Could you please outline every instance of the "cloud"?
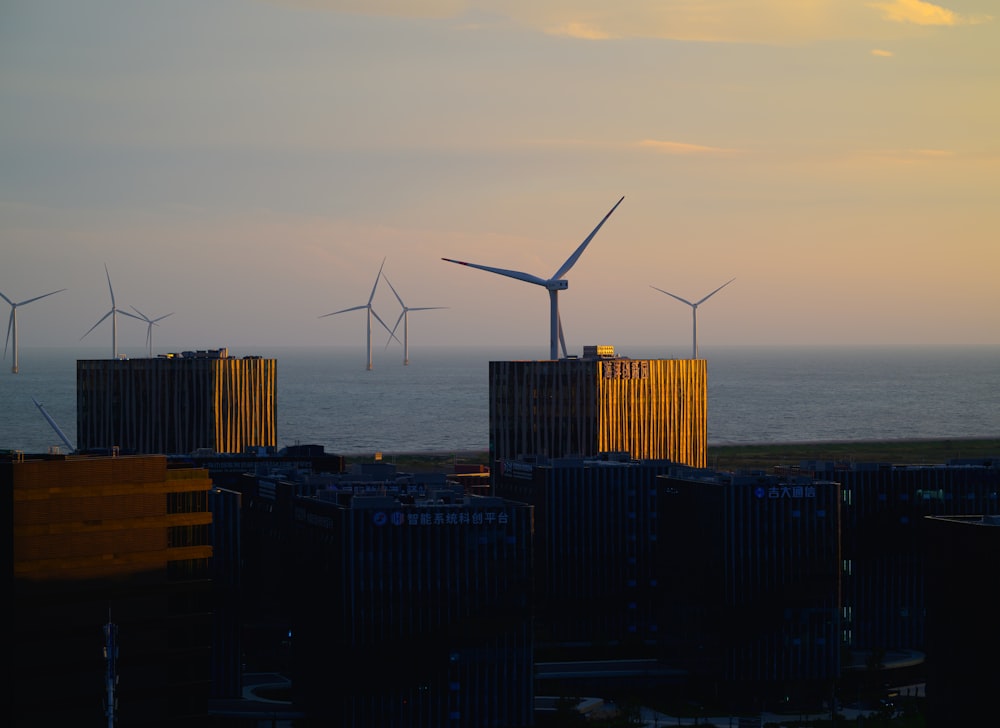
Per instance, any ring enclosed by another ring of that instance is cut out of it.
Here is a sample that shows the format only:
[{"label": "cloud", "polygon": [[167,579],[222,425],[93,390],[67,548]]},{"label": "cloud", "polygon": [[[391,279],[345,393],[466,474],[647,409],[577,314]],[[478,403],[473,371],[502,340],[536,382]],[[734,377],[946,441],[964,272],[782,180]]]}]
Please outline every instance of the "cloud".
[{"label": "cloud", "polygon": [[891,57],[895,54],[891,51],[880,49],[874,49],[871,51],[871,55],[879,57]]},{"label": "cloud", "polygon": [[975,17],[969,16],[962,16],[943,7],[921,0],[891,0],[891,2],[872,2],[871,7],[881,10],[883,19],[894,22],[931,26],[952,26],[988,22],[991,18],[984,16]]},{"label": "cloud", "polygon": [[707,146],[678,142],[659,140],[646,139],[639,142],[640,147],[648,148],[664,154],[677,155],[716,154],[731,154],[734,150],[716,147]]}]

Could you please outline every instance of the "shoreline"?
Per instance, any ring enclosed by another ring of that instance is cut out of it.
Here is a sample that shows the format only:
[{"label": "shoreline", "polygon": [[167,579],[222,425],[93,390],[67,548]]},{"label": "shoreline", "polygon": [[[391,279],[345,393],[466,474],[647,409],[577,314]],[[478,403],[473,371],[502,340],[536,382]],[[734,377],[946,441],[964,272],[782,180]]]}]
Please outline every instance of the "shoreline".
[{"label": "shoreline", "polygon": [[[739,469],[761,469],[776,466],[798,465],[803,460],[862,462],[885,462],[895,464],[942,464],[953,459],[971,459],[996,458],[1000,462],[1000,437],[977,438],[934,438],[910,440],[825,441],[805,442],[709,445],[706,458],[708,467],[718,470]],[[454,464],[489,465],[489,450],[477,450],[408,452],[381,452],[381,461],[407,467],[440,467]],[[377,450],[370,453],[340,453],[346,464],[374,461]]]}]

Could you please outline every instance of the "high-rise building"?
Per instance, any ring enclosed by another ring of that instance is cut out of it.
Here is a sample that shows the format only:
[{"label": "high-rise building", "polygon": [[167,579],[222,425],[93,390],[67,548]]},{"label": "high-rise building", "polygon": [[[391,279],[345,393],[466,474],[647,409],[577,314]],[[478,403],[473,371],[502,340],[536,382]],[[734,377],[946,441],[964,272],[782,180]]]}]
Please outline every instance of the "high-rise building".
[{"label": "high-rise building", "polygon": [[671,578],[663,622],[667,627],[664,639],[665,653],[702,685],[714,685],[733,700],[759,708],[780,702],[809,706],[828,698],[841,669],[841,618],[840,486],[832,482],[758,474],[704,474],[697,476],[660,476],[666,487],[660,510],[660,549]]},{"label": "high-rise building", "polygon": [[995,692],[1000,670],[991,658],[1000,648],[1000,638],[994,628],[996,620],[996,597],[1000,583],[997,566],[1000,561],[1000,516],[925,516],[928,553],[926,717],[928,726],[970,725],[979,723],[996,712]]},{"label": "high-rise building", "polygon": [[6,660],[11,667],[1,689],[9,692],[9,725],[113,725],[172,726],[202,723],[207,716],[210,684],[212,605],[209,566],[212,555],[208,493],[212,486],[206,470],[168,467],[166,456],[23,456],[0,456],[0,506],[7,533],[1,553],[6,573],[3,590],[13,606],[7,617]]},{"label": "high-rise building", "polygon": [[433,728],[448,726],[533,726],[533,681],[530,589],[531,585],[532,511],[529,505],[500,498],[466,495],[459,485],[439,479],[401,478],[390,463],[382,463],[331,478],[319,489],[314,483],[259,479],[244,490],[250,550],[274,555],[263,577],[288,594],[276,607],[288,617],[293,705],[310,719],[343,726],[399,725]]},{"label": "high-rise building", "polygon": [[614,355],[612,347],[586,347],[584,358],[525,361],[494,361],[489,363],[489,429],[491,463],[530,455],[550,458],[594,456],[602,452],[623,451],[638,460],[667,460],[695,467],[705,467],[707,442],[707,367],[705,359],[639,360]]},{"label": "high-rise building", "polygon": [[276,412],[277,393],[276,360],[252,356],[240,358],[230,357],[226,349],[182,353],[154,358],[83,360],[77,361],[77,447],[79,451],[117,449],[123,453],[147,453],[180,454],[202,449],[222,453],[239,453],[250,447],[274,447],[277,441]]},{"label": "high-rise building", "polygon": [[934,464],[910,465],[874,462],[856,463],[835,463],[827,461],[803,461],[796,472],[812,477],[841,483],[843,494],[843,535],[845,631],[849,636],[847,647],[856,652],[924,651],[925,645],[927,557],[926,542],[927,517],[969,514],[1000,515],[1000,460],[991,458]]}]

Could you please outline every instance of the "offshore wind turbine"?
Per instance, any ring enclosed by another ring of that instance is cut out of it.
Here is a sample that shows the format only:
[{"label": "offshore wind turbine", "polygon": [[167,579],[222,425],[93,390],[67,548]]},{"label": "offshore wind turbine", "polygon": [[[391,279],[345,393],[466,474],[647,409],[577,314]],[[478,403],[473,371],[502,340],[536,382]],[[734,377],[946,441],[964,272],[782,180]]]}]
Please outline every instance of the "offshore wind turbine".
[{"label": "offshore wind turbine", "polygon": [[111,300],[112,308],[93,325],[80,339],[84,338],[106,319],[110,316],[112,319],[112,332],[113,358],[118,359],[117,338],[117,315],[120,314],[139,320],[143,320],[137,316],[126,311],[117,308],[108,270],[105,263],[105,268]]},{"label": "offshore wind turbine", "polygon": [[567,356],[558,305],[558,291],[568,289],[568,282],[563,276],[571,269],[592,239],[623,200],[623,195],[573,253],[551,277],[547,279],[523,272],[480,265],[443,257],[442,260],[479,269],[513,278],[544,287],[549,292],[550,308],[550,359],[558,359],[558,349],[561,342],[564,357]]},{"label": "offshore wind turbine", "polygon": [[13,301],[1,292],[0,295],[11,307],[6,340],[5,341],[4,357],[6,356],[7,346],[11,339],[11,334],[13,334],[13,352],[12,373],[17,374],[19,371],[18,348],[17,307],[19,307],[62,291],[67,289],[61,289],[19,302]]},{"label": "offshore wind turbine", "polygon": [[[404,338],[403,342],[404,350],[404,365],[409,365],[408,352],[408,313],[411,311],[434,310],[443,309],[448,307],[407,307],[387,277],[383,275],[384,279],[401,305],[402,310],[390,334],[394,335],[401,321],[403,322],[404,328]],[[387,340],[387,347],[389,342]]]},{"label": "offshore wind turbine", "polygon": [[736,279],[731,279],[696,302],[692,302],[686,299],[654,286],[649,286],[688,305],[692,308],[693,326],[693,351],[692,358],[697,360],[698,356],[697,329],[697,312],[698,306],[730,283]]},{"label": "offshore wind turbine", "polygon": [[151,319],[134,306],[132,306],[133,310],[147,323],[147,335],[146,339],[147,343],[149,357],[152,358],[152,330],[154,325],[158,325],[157,322],[173,314],[173,312]]},{"label": "offshore wind turbine", "polygon": [[373,309],[372,303],[377,287],[379,281],[382,276],[382,270],[385,260],[384,258],[377,275],[370,295],[366,304],[351,307],[319,316],[321,318],[355,310],[366,310],[366,332],[367,364],[366,369],[370,371],[373,367],[371,339],[371,321],[373,316],[389,333],[392,338],[398,339],[395,335]]}]

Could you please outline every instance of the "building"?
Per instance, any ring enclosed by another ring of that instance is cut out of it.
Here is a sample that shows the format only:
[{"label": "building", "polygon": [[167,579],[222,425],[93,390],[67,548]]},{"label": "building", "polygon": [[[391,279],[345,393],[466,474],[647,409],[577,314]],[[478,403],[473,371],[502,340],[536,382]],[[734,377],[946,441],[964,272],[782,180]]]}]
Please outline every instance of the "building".
[{"label": "building", "polygon": [[77,447],[79,451],[110,450],[117,448],[122,453],[146,453],[179,454],[205,449],[220,453],[242,453],[248,448],[275,446],[277,441],[276,412],[277,392],[276,361],[255,356],[239,358],[228,356],[227,348],[139,359],[78,360],[77,365]]},{"label": "building", "polygon": [[465,495],[462,487],[434,474],[407,476],[388,463],[370,463],[336,476],[304,476],[291,481],[261,477],[244,491],[249,552],[268,555],[261,563],[265,572],[250,576],[255,584],[275,583],[286,594],[251,596],[251,600],[288,618],[289,658],[294,707],[310,719],[345,726],[404,725],[437,728],[447,726],[533,726],[533,682],[530,589],[531,585],[532,507],[500,498]]},{"label": "building", "polygon": [[688,671],[696,685],[745,706],[772,709],[780,705],[816,705],[831,698],[831,691],[840,674],[841,618],[840,486],[833,482],[759,474],[702,473],[661,476],[666,491],[660,507],[660,550],[671,579],[662,620],[669,627],[663,639],[665,657]]},{"label": "building", "polygon": [[996,714],[996,687],[1000,678],[1000,637],[995,629],[996,617],[996,596],[1000,591],[1000,517],[976,515],[972,516],[929,516],[924,518],[928,552],[926,724],[933,727],[978,724]]},{"label": "building", "polygon": [[534,551],[536,652],[543,661],[556,654],[561,660],[576,651],[582,660],[596,657],[635,658],[656,656],[665,625],[659,609],[667,593],[672,576],[663,570],[658,549],[662,523],[663,485],[657,477],[679,468],[669,460],[631,460],[627,453],[605,453],[593,458],[500,460],[494,482],[494,495],[530,504],[534,510]]},{"label": "building", "polygon": [[[196,724],[206,718],[210,685],[212,609],[209,492],[211,485],[206,470],[168,467],[166,456],[17,455],[0,457],[0,489],[6,534],[2,553],[6,576],[3,592],[9,596],[7,660],[11,668],[2,688],[9,692],[9,725],[113,725],[108,712],[122,725],[165,726]],[[105,630],[117,639],[117,647],[106,640]]]},{"label": "building", "polygon": [[552,458],[593,456],[603,452],[626,452],[635,460],[667,460],[695,467],[705,467],[707,442],[707,365],[705,360],[637,360],[614,355],[611,347],[586,347],[584,358],[526,361],[494,361],[489,363],[489,430],[491,463],[529,456]]},{"label": "building", "polygon": [[969,514],[1000,515],[1000,458],[975,461],[951,461],[942,464],[838,463],[823,461],[803,461],[796,472],[815,478],[840,482],[843,493],[843,534],[845,631],[849,636],[848,648],[860,653],[910,651],[922,652],[925,648],[927,555],[926,517]]}]

